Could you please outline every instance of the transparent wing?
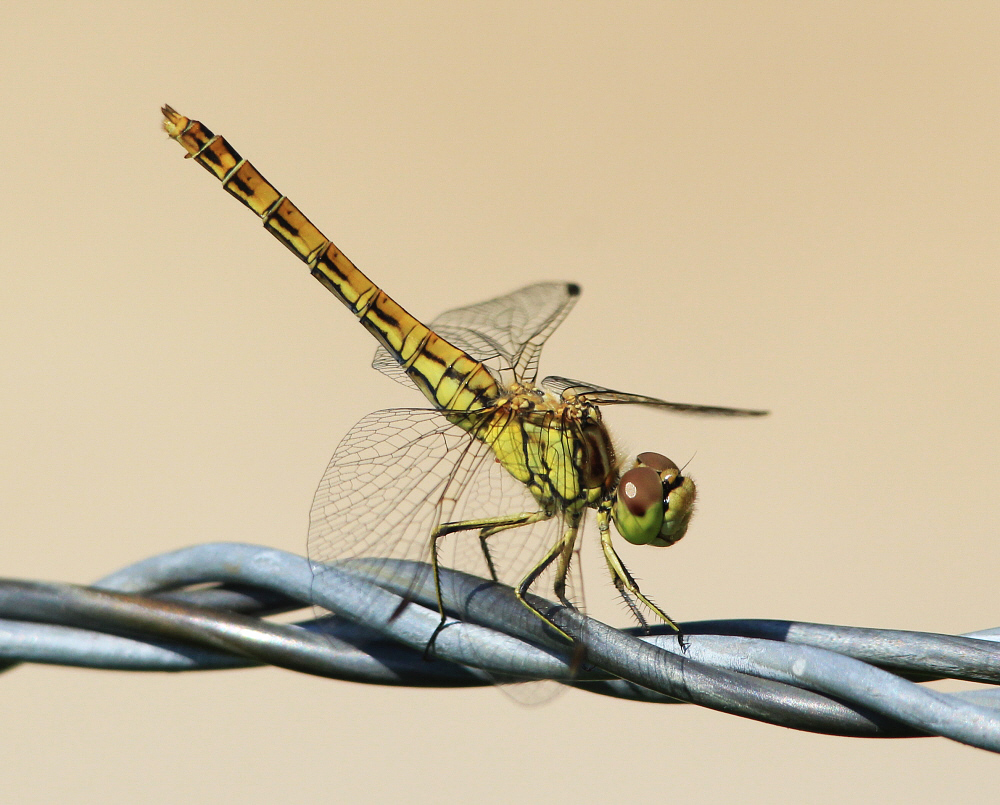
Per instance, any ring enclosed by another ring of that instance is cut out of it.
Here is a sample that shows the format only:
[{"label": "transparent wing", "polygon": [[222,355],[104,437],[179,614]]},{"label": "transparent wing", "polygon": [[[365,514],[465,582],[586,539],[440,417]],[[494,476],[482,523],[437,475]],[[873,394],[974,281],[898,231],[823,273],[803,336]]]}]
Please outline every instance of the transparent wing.
[{"label": "transparent wing", "polygon": [[[438,335],[483,363],[504,385],[516,380],[529,384],[534,383],[541,349],[546,340],[568,314],[579,297],[580,289],[575,283],[549,283],[533,284],[506,295],[477,304],[448,311],[433,320],[428,326]],[[403,385],[412,386],[412,382],[389,352],[379,346],[372,366]]]},{"label": "transparent wing", "polygon": [[448,421],[440,412],[430,409],[396,409],[372,412],[357,423],[338,445],[315,495],[310,517],[308,548],[310,559],[323,563],[352,557],[369,556],[424,561],[429,559],[429,537],[437,523],[448,518],[452,505],[448,494],[476,469],[491,449]]},{"label": "transparent wing", "polygon": [[[450,422],[441,412],[430,409],[397,409],[372,412],[356,424],[339,445],[316,492],[310,518],[308,549],[310,559],[321,564],[359,557],[430,562],[430,536],[438,524],[537,511],[539,506],[527,489],[496,462],[491,447]],[[501,582],[515,585],[559,536],[561,519],[557,518],[495,534],[488,543]],[[476,529],[448,535],[439,543],[439,558],[444,565],[489,579],[490,573]],[[552,592],[538,584],[532,589],[544,596]]]},{"label": "transparent wing", "polygon": [[574,397],[597,405],[636,404],[663,408],[682,413],[717,416],[762,416],[770,413],[765,410],[734,408],[672,402],[646,396],[617,391],[600,386],[557,376],[548,376],[541,383],[542,388],[563,398]]}]

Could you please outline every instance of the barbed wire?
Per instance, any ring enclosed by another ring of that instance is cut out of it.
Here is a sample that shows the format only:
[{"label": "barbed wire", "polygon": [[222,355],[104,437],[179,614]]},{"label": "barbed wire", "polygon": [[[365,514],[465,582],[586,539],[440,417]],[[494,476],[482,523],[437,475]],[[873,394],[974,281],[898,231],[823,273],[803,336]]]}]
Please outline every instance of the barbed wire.
[{"label": "barbed wire", "polygon": [[[112,574],[92,586],[13,580],[0,581],[0,670],[29,662],[136,671],[217,670],[268,664],[310,674],[373,684],[449,687],[550,678],[595,693],[651,702],[690,703],[799,730],[855,737],[939,736],[1000,753],[1000,689],[985,687],[946,693],[920,683],[945,678],[1000,685],[1000,627],[959,636],[766,620],[732,620],[685,623],[683,642],[672,633],[619,630],[537,597],[533,602],[560,628],[586,645],[584,664],[567,644],[517,601],[511,589],[451,570],[443,587],[446,611],[463,614],[439,630],[440,616],[426,567],[415,563],[376,564],[362,560],[320,569],[301,557],[266,547],[214,542],[153,557]],[[332,614],[292,624],[265,619],[314,604]]]}]

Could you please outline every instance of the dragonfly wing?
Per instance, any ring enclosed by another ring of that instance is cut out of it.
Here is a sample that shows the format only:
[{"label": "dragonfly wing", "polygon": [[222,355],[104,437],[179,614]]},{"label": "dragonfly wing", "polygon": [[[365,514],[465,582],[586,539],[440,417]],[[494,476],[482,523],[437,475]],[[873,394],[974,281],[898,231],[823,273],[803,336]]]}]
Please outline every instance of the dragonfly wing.
[{"label": "dragonfly wing", "polygon": [[408,387],[416,389],[417,388],[411,378],[407,375],[402,366],[384,347],[379,346],[376,351],[374,358],[372,362],[372,367],[401,384]]},{"label": "dragonfly wing", "polygon": [[574,397],[584,394],[599,392],[610,392],[611,390],[604,387],[559,376],[547,376],[541,381],[540,386],[547,391],[563,398]]},{"label": "dragonfly wing", "polygon": [[340,442],[318,487],[311,510],[308,544],[309,559],[321,563],[356,557],[389,558],[420,561],[429,560],[429,537],[438,523],[450,517],[454,492],[490,452],[490,448],[447,420],[440,412],[430,409],[395,409],[372,412],[359,421]]},{"label": "dragonfly wing", "polygon": [[[530,285],[506,295],[480,303],[447,311],[427,325],[440,336],[485,365],[501,382],[508,384],[514,379],[530,384],[535,380],[539,355],[545,341],[568,314],[579,297],[580,287],[571,283],[548,282]],[[397,361],[381,346],[376,353],[372,366],[403,385],[413,385]]]},{"label": "dragonfly wing", "polygon": [[[379,560],[430,561],[431,534],[439,524],[538,511],[539,506],[528,490],[498,463],[490,446],[449,422],[444,413],[431,409],[395,409],[372,412],[356,424],[338,446],[316,492],[311,512],[308,545],[309,558],[320,565],[356,558]],[[490,538],[491,555],[501,581],[515,585],[558,537],[559,517],[552,520],[499,533]],[[442,565],[489,579],[491,574],[478,537],[478,529],[450,534],[439,542],[439,557]],[[536,586],[539,595],[550,592]]]},{"label": "dragonfly wing", "polygon": [[565,398],[572,397],[599,405],[634,404],[657,407],[688,414],[716,416],[765,416],[769,411],[762,410],[724,407],[672,402],[651,397],[618,391],[601,386],[556,376],[545,377],[541,384],[544,389]]}]

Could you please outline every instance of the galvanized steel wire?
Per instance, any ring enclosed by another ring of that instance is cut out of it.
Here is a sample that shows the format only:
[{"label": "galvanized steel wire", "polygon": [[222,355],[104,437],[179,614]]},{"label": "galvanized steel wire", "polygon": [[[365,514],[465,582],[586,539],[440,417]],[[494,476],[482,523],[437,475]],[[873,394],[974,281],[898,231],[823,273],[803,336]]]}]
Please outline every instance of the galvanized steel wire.
[{"label": "galvanized steel wire", "polygon": [[[584,662],[504,587],[450,571],[445,609],[463,614],[435,635],[440,619],[430,582],[403,588],[362,561],[320,570],[301,557],[266,547],[216,542],[153,557],[108,576],[92,587],[16,580],[0,581],[0,663],[32,662],[135,671],[216,670],[267,664],[316,675],[367,683],[416,686],[466,686],[549,678],[597,693],[652,702],[686,702],[800,730],[859,737],[939,736],[1000,753],[1000,689],[986,686],[1000,684],[1000,628],[958,636],[777,621],[743,620],[685,623],[682,643],[674,635],[618,630],[541,599],[535,600],[557,626],[587,644]],[[333,614],[295,624],[268,621],[266,616],[303,608],[313,603]],[[986,684],[960,692],[941,692],[921,683],[946,678]],[[426,570],[415,564],[411,570],[419,580]]]}]

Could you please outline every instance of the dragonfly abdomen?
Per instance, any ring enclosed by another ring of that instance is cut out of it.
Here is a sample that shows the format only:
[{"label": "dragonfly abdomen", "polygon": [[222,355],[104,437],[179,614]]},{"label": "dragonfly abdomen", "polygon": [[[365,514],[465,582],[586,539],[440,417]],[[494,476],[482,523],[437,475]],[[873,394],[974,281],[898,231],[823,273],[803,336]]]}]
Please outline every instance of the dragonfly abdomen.
[{"label": "dragonfly abdomen", "polygon": [[422,392],[435,407],[460,411],[488,407],[500,397],[500,387],[482,364],[432,331],[403,309],[362,272],[286,197],[269,182],[222,137],[215,135],[201,123],[182,116],[166,105],[163,109],[165,130],[188,151],[188,155],[219,179],[226,190],[261,218],[266,229],[310,267],[311,273],[358,317],[362,324],[401,365]]}]

